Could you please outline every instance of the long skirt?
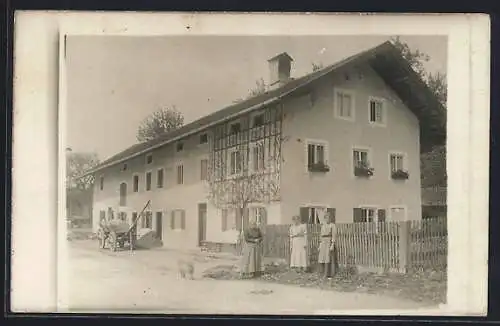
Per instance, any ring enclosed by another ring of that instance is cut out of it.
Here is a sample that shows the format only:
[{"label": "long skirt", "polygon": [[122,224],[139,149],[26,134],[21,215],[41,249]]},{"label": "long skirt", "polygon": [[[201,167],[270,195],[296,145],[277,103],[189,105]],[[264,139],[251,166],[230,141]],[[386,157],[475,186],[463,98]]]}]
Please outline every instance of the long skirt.
[{"label": "long skirt", "polygon": [[244,244],[242,260],[241,272],[245,274],[252,273],[257,273],[261,272],[262,257],[261,244],[249,243],[248,242]]},{"label": "long skirt", "polygon": [[319,251],[318,258],[318,263],[330,263],[331,259],[331,252],[330,248],[331,244],[331,239],[329,238],[322,238],[320,241]]},{"label": "long skirt", "polygon": [[306,247],[306,242],[304,237],[294,237],[296,238],[292,238],[291,244],[291,248],[290,267],[294,267],[305,268],[308,266],[308,263]]}]

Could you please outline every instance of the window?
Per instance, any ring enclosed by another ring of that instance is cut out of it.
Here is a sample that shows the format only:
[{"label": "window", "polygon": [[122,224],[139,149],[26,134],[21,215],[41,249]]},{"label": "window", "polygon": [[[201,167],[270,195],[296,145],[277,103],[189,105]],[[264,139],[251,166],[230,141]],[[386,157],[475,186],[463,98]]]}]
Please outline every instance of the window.
[{"label": "window", "polygon": [[207,180],[208,180],[208,160],[206,159],[202,159],[200,162],[200,180],[204,181]]},{"label": "window", "polygon": [[406,214],[406,208],[401,206],[392,206],[390,210],[390,220],[393,221],[404,221],[407,219]]},{"label": "window", "polygon": [[177,184],[183,184],[183,165],[178,165],[177,168]]},{"label": "window", "polygon": [[251,221],[255,221],[259,226],[263,226],[267,225],[267,211],[265,207],[251,207],[250,210],[250,217]]},{"label": "window", "polygon": [[324,214],[325,208],[321,207],[309,207],[308,224],[321,224],[322,219]]},{"label": "window", "polygon": [[200,135],[200,139],[199,140],[200,144],[204,144],[208,143],[208,135],[205,133],[204,133]]},{"label": "window", "polygon": [[354,150],[353,151],[353,164],[355,168],[357,167],[361,167],[361,168],[365,167],[369,167],[369,162],[368,157],[369,151],[367,150],[356,149]]},{"label": "window", "polygon": [[390,154],[390,164],[391,172],[402,171],[404,171],[404,156],[403,154],[399,154],[393,153],[394,154]]},{"label": "window", "polygon": [[258,114],[260,115],[256,115],[253,119],[253,127],[259,127],[263,125],[264,125],[264,114]]},{"label": "window", "polygon": [[180,143],[177,143],[176,147],[176,151],[179,152],[183,151],[183,143],[179,142]]},{"label": "window", "polygon": [[104,178],[102,175],[100,178],[100,190],[103,190],[104,188]]},{"label": "window", "polygon": [[153,162],[153,158],[152,154],[148,154],[146,157],[146,164],[151,164]]},{"label": "window", "polygon": [[353,94],[349,92],[345,91],[337,91],[336,94],[336,99],[335,103],[336,107],[336,113],[337,117],[345,119],[354,119],[354,101]]},{"label": "window", "polygon": [[172,230],[185,230],[185,211],[183,210],[173,210],[171,213],[171,222],[170,226]]},{"label": "window", "polygon": [[307,154],[308,158],[307,159],[308,167],[310,167],[317,164],[326,164],[325,155],[326,150],[325,152],[326,147],[325,144],[315,143],[308,143],[307,148]]},{"label": "window", "polygon": [[376,209],[374,208],[361,208],[361,218],[363,222],[375,222],[376,220]]},{"label": "window", "polygon": [[138,175],[134,175],[133,178],[133,192],[138,192],[139,186],[139,177]]},{"label": "window", "polygon": [[125,212],[119,212],[118,217],[119,215],[119,220],[124,221],[124,223],[127,219],[127,213]]},{"label": "window", "polygon": [[309,207],[300,207],[299,215],[302,223],[311,224],[320,224],[324,222],[325,217],[326,213],[329,213],[331,217],[331,220],[334,224],[336,220],[336,208],[331,208],[319,206],[311,206]]},{"label": "window", "polygon": [[122,171],[126,171],[128,167],[127,164],[128,163],[124,163],[122,167]]},{"label": "window", "polygon": [[357,208],[353,208],[353,222],[358,223],[362,223],[385,222],[386,220],[386,211],[383,209],[379,209],[375,207],[361,207]]},{"label": "window", "polygon": [[159,169],[157,172],[157,188],[163,188],[164,180],[164,171],[163,169]]},{"label": "window", "polygon": [[230,174],[233,175],[238,174],[242,172],[242,163],[243,165],[242,158],[242,154],[239,150],[235,150],[230,153]]},{"label": "window", "polygon": [[384,102],[379,99],[375,99],[371,98],[369,102],[369,119],[370,123],[379,124],[384,124],[384,105],[383,107]]},{"label": "window", "polygon": [[230,126],[230,135],[233,135],[239,133],[241,130],[241,124],[239,123],[235,123]]},{"label": "window", "polygon": [[151,172],[147,172],[146,175],[146,191],[150,191],[151,189],[151,184],[152,176]]},{"label": "window", "polygon": [[226,209],[226,208],[221,210],[221,230],[223,231],[232,230],[236,230],[237,228],[237,215],[234,209]]},{"label": "window", "polygon": [[261,171],[265,169],[265,159],[264,148],[263,144],[257,144],[253,146],[252,151],[252,167],[253,171]]},{"label": "window", "polygon": [[132,224],[136,222],[135,221],[137,220],[138,213],[137,212],[133,212],[132,215]]}]

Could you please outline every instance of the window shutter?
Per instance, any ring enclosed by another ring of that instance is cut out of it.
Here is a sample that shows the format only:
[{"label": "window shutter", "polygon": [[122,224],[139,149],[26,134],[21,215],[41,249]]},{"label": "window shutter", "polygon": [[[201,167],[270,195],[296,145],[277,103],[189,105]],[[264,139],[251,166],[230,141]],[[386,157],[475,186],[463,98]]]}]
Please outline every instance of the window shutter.
[{"label": "window shutter", "polygon": [[184,230],[185,230],[186,225],[185,224],[185,212],[183,209],[181,212],[181,229]]},{"label": "window shutter", "polygon": [[245,231],[248,227],[249,223],[249,215],[250,211],[248,207],[244,209],[243,214],[243,228]]},{"label": "window shutter", "polygon": [[358,223],[363,222],[362,217],[362,209],[360,208],[353,208],[353,221],[354,223]]},{"label": "window shutter", "polygon": [[299,215],[302,223],[307,223],[309,218],[309,208],[307,207],[300,207],[299,211]]},{"label": "window shutter", "polygon": [[264,226],[268,225],[267,224],[267,209],[265,208],[260,208],[261,224]]},{"label": "window shutter", "polygon": [[171,219],[170,223],[171,221],[170,225],[171,229],[175,229],[175,211],[172,211],[171,214]]},{"label": "window shutter", "polygon": [[233,225],[235,226],[236,230],[241,230],[242,228],[242,222],[241,220],[239,208],[237,208],[231,210],[232,216],[233,220],[234,218]]},{"label": "window shutter", "polygon": [[330,216],[331,217],[331,221],[332,223],[336,223],[336,208],[327,208],[327,212]]},{"label": "window shutter", "polygon": [[385,222],[386,220],[386,210],[384,209],[379,209],[377,213],[378,215],[378,222]]},{"label": "window shutter", "polygon": [[226,231],[227,229],[227,211],[226,209],[222,209],[221,214],[221,227],[222,231]]}]

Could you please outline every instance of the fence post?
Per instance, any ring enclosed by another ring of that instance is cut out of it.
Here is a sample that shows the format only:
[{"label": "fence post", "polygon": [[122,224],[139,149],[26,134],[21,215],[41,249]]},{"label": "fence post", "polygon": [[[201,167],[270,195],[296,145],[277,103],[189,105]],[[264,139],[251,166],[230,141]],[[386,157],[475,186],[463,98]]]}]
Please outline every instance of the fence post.
[{"label": "fence post", "polygon": [[399,273],[407,273],[408,269],[410,265],[410,246],[411,234],[410,221],[403,221],[400,223],[399,234]]}]

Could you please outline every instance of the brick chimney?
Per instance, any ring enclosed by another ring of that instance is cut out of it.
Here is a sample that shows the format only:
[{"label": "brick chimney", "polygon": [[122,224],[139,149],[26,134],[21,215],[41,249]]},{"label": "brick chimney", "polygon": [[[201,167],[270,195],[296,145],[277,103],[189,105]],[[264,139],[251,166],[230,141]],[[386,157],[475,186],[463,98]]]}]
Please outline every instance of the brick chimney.
[{"label": "brick chimney", "polygon": [[293,60],[293,58],[285,52],[277,55],[268,60],[269,64],[270,74],[270,79],[269,86],[272,88],[280,87],[286,83],[290,80],[291,63]]}]

